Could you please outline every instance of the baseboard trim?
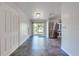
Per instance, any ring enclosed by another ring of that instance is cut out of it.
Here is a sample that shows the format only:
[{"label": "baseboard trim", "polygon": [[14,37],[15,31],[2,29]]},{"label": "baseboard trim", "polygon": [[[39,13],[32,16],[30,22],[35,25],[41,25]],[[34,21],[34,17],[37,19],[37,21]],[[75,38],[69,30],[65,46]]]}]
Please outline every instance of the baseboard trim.
[{"label": "baseboard trim", "polygon": [[61,48],[62,50],[70,56],[72,56],[67,50],[62,47]]},{"label": "baseboard trim", "polygon": [[30,37],[26,38],[25,39],[19,46],[19,47],[26,41],[32,37],[34,35],[30,35],[28,36]]},{"label": "baseboard trim", "polygon": [[18,47],[18,46],[15,48],[7,55],[5,56],[10,56]]},{"label": "baseboard trim", "polygon": [[[18,48],[26,41],[25,39],[22,44],[19,45],[19,46],[12,50],[13,51],[6,56],[9,56]],[[27,39],[27,40],[32,37],[32,35],[30,35]]]}]

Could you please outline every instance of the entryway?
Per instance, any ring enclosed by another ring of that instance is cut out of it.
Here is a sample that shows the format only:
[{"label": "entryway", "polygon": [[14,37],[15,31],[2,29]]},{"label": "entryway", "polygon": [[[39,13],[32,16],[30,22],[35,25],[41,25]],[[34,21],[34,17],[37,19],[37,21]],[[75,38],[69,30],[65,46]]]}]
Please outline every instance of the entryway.
[{"label": "entryway", "polygon": [[33,29],[33,35],[45,36],[45,23],[43,22],[34,22],[32,23]]}]

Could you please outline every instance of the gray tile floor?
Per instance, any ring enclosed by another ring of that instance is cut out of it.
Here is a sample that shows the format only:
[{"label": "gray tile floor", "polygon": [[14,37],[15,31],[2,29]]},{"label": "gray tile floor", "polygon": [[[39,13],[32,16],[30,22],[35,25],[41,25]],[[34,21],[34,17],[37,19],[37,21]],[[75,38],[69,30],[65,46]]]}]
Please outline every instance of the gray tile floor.
[{"label": "gray tile floor", "polygon": [[65,52],[60,49],[60,42],[56,39],[47,39],[46,37],[40,36],[34,36],[32,37],[25,42],[17,49],[15,49],[17,50],[13,52],[10,56],[68,56]]}]

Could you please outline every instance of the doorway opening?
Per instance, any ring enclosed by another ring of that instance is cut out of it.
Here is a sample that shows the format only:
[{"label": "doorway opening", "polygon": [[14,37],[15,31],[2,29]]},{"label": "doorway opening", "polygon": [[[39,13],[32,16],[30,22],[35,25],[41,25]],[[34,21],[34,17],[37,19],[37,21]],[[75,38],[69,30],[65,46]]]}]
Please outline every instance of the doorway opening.
[{"label": "doorway opening", "polygon": [[54,43],[54,45],[58,46],[60,49],[61,45],[61,28],[62,24],[61,19],[55,20],[50,19],[49,22],[49,38],[50,40],[48,41],[53,42],[53,43],[51,43],[52,46],[53,44]]},{"label": "doorway opening", "polygon": [[33,27],[33,35],[35,35],[44,36],[45,34],[45,26],[43,25],[46,25],[42,22],[34,22],[32,23]]}]

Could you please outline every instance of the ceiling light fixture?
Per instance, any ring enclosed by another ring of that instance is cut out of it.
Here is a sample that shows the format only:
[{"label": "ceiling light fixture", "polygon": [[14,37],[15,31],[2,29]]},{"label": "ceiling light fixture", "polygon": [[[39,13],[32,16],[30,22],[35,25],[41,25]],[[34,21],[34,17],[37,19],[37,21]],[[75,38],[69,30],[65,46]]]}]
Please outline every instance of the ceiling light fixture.
[{"label": "ceiling light fixture", "polygon": [[40,15],[40,13],[36,13],[36,16],[39,17]]}]

